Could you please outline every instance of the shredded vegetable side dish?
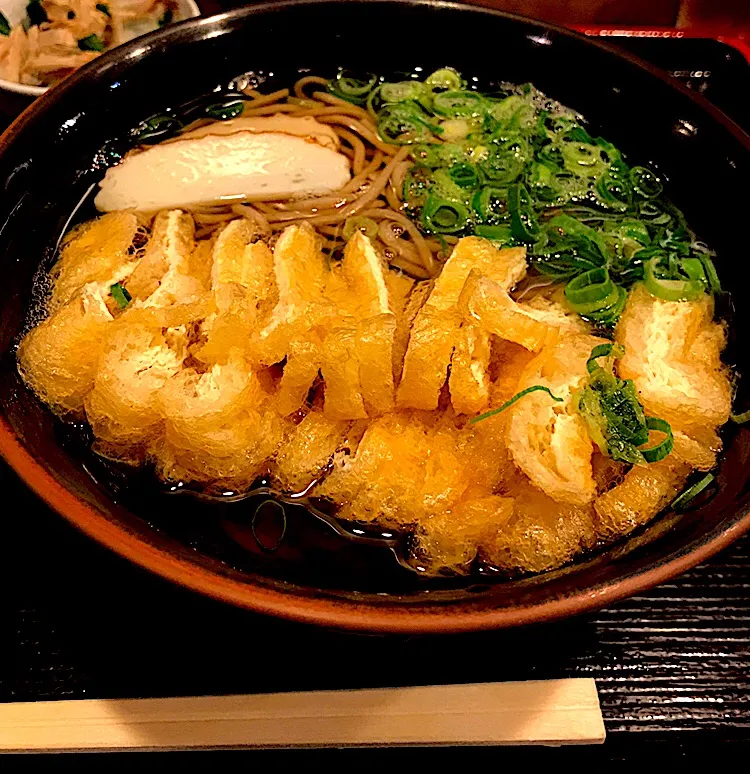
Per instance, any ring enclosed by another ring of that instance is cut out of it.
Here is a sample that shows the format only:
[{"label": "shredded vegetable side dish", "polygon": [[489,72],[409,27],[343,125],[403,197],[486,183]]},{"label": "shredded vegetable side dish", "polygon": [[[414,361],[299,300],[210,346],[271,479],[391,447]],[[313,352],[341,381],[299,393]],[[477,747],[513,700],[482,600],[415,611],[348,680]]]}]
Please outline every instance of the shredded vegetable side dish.
[{"label": "shredded vegetable side dish", "polygon": [[89,423],[96,453],[123,466],[149,466],[164,484],[210,495],[251,493],[262,479],[281,495],[330,509],[341,522],[409,536],[409,562],[421,575],[465,575],[485,566],[502,576],[549,571],[632,532],[668,507],[682,510],[711,490],[721,442],[718,432],[731,416],[731,372],[720,360],[726,341],[725,324],[714,316],[714,298],[721,290],[711,250],[696,238],[653,170],[631,163],[607,140],[590,134],[584,119],[528,85],[477,91],[453,69],[393,81],[343,72],[331,79],[307,75],[290,88],[264,94],[254,86],[213,94],[146,120],[132,130],[131,147],[102,177],[94,203],[100,214],[68,232],[50,273],[46,314],[26,333],[18,349],[18,369],[29,388],[62,420]]},{"label": "shredded vegetable side dish", "polygon": [[26,6],[26,19],[13,27],[6,17],[0,12],[0,78],[27,85],[42,86],[52,85],[105,51],[134,37],[169,23],[174,19],[177,5],[175,0],[108,0],[101,2],[94,0],[33,0]]}]

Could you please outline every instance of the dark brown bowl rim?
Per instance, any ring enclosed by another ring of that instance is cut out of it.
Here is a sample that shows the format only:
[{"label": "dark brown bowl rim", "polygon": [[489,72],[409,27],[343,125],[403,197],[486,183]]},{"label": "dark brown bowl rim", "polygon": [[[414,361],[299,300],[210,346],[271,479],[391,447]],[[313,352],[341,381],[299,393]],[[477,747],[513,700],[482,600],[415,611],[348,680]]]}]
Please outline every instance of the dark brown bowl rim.
[{"label": "dark brown bowl rim", "polygon": [[[554,620],[600,608],[662,583],[710,558],[750,529],[750,509],[737,516],[734,522],[700,544],[682,554],[647,569],[624,578],[584,589],[574,594],[535,604],[491,609],[463,608],[459,605],[421,607],[371,604],[325,597],[304,597],[237,580],[211,571],[150,545],[86,504],[58,481],[26,450],[5,418],[0,415],[0,454],[38,496],[78,529],[130,561],[169,580],[219,600],[257,612],[296,621],[343,629],[385,633],[454,633],[511,627]],[[632,55],[567,29],[525,17],[469,4],[431,0],[392,0],[393,3],[449,8],[529,22],[559,34],[583,40],[627,60],[683,93],[728,130],[750,151],[750,136],[708,101],[672,79],[664,72]],[[330,2],[332,0],[271,0],[264,3],[213,16],[186,21],[151,36],[152,40],[169,38],[175,28],[210,26],[220,20],[256,14],[274,8]],[[0,136],[0,150],[10,143],[13,137],[31,118],[32,113],[60,99],[68,88],[95,71],[99,58],[28,107]]]}]

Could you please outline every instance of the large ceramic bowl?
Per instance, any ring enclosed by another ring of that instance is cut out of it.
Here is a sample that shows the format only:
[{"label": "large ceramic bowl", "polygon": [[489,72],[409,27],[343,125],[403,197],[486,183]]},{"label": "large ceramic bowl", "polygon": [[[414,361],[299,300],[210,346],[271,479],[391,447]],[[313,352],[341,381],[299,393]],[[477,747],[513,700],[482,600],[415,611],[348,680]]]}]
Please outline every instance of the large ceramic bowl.
[{"label": "large ceramic bowl", "polygon": [[[18,382],[12,349],[32,300],[32,278],[40,265],[49,266],[57,240],[77,202],[100,177],[105,143],[157,111],[189,100],[246,71],[262,71],[286,83],[306,68],[329,75],[340,65],[384,73],[449,65],[485,80],[531,81],[552,97],[578,110],[632,159],[656,165],[668,181],[668,191],[703,238],[718,250],[720,277],[737,302],[722,304],[732,315],[728,361],[747,372],[749,347],[737,345],[750,331],[750,304],[740,302],[748,287],[747,182],[750,177],[750,140],[723,115],[646,65],[567,31],[467,5],[386,0],[334,2],[268,2],[229,14],[186,22],[130,43],[90,64],[43,97],[6,132],[0,142],[0,179],[4,188],[0,209],[0,353],[0,451],[27,483],[65,518],[102,543],[144,567],[205,594],[258,611],[325,625],[380,631],[459,631],[515,625],[565,616],[609,603],[663,581],[712,555],[750,527],[750,429],[728,428],[715,499],[681,516],[667,514],[629,540],[554,573],[510,582],[427,583],[393,562],[387,547],[342,538],[326,523],[292,508],[285,542],[274,554],[258,550],[248,525],[251,503],[204,506],[187,497],[148,494],[132,481],[97,485],[91,459],[84,470],[78,445]],[[3,518],[26,518],[6,504]]]}]

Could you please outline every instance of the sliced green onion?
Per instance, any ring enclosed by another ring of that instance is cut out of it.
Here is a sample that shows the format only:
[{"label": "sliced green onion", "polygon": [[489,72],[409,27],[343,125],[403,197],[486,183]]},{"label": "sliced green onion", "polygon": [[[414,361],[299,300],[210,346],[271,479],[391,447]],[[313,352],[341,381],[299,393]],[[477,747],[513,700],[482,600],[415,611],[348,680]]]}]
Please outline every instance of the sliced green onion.
[{"label": "sliced green onion", "polygon": [[511,228],[514,238],[521,242],[532,243],[536,241],[539,231],[534,216],[531,199],[524,185],[516,184],[509,187],[508,192],[508,207],[510,214],[510,220]]},{"label": "sliced green onion", "polygon": [[429,75],[425,80],[425,84],[434,92],[438,90],[443,91],[457,91],[462,89],[464,84],[460,74],[455,70],[451,68],[442,68]]},{"label": "sliced green onion", "polygon": [[9,36],[11,31],[11,26],[4,14],[0,12],[0,35]]},{"label": "sliced green onion", "polygon": [[238,117],[243,113],[245,105],[244,100],[237,100],[224,103],[218,103],[210,105],[205,108],[205,114],[210,117],[220,120],[229,120]]},{"label": "sliced green onion", "polygon": [[557,402],[562,402],[563,398],[556,397],[548,387],[541,385],[533,385],[521,391],[514,396],[499,407],[486,412],[469,420],[469,424],[473,424],[498,414],[504,411],[525,396],[536,391],[543,391],[549,394],[552,399]]},{"label": "sliced green onion", "polygon": [[676,511],[684,510],[688,504],[692,501],[708,487],[716,479],[713,473],[708,473],[693,485],[688,488],[672,501],[671,508]]},{"label": "sliced green onion", "polygon": [[426,231],[433,233],[453,234],[462,231],[468,223],[469,217],[468,209],[459,202],[453,202],[430,195],[427,199],[422,212],[422,223]]},{"label": "sliced green onion", "polygon": [[476,226],[474,230],[476,235],[487,240],[503,244],[507,244],[514,241],[510,226],[494,225],[480,225]]},{"label": "sliced green onion", "polygon": [[511,144],[507,143],[503,145],[493,147],[480,165],[481,169],[488,181],[495,185],[507,185],[516,181],[523,172],[525,167],[525,159],[521,152],[513,151]]},{"label": "sliced green onion", "polygon": [[[261,550],[266,553],[272,553],[279,549],[285,537],[287,529],[287,521],[286,510],[282,504],[272,499],[267,499],[259,504],[254,513],[251,522],[251,531],[256,543]],[[272,512],[279,514],[281,527],[278,536],[273,544],[264,543],[261,539],[258,533],[258,523],[261,519],[264,510],[268,511],[270,516]]]},{"label": "sliced green onion", "polygon": [[588,373],[591,374],[597,369],[601,367],[596,361],[600,358],[612,356],[616,359],[621,358],[624,353],[624,348],[618,344],[609,343],[598,345],[593,348],[587,361],[586,365]]},{"label": "sliced green onion", "polygon": [[733,422],[737,424],[744,424],[750,422],[750,410],[737,414],[731,413],[729,418]]},{"label": "sliced green onion", "polygon": [[431,139],[434,133],[439,133],[440,129],[436,124],[430,123],[428,117],[422,113],[419,107],[414,102],[405,102],[385,105],[379,114],[378,127],[378,133],[385,142],[402,145],[425,141]]},{"label": "sliced green onion", "polygon": [[417,100],[425,91],[424,85],[418,81],[404,81],[395,83],[383,83],[380,89],[380,95],[383,101],[390,103],[396,103],[408,100]]},{"label": "sliced green onion", "polygon": [[479,185],[480,178],[477,170],[475,166],[467,163],[458,163],[448,169],[448,174],[452,181],[461,188],[474,189]]},{"label": "sliced green onion", "polygon": [[670,424],[665,420],[652,417],[646,417],[646,429],[660,432],[665,435],[664,439],[655,446],[640,450],[646,462],[653,463],[661,460],[667,457],[672,451],[674,442],[672,430]]},{"label": "sliced green onion", "polygon": [[476,215],[482,223],[489,223],[504,218],[508,213],[507,201],[508,195],[507,190],[489,186],[485,186],[477,191],[472,198],[471,204],[472,208]]},{"label": "sliced green onion", "polygon": [[645,199],[651,199],[660,195],[663,191],[663,187],[657,176],[650,170],[644,167],[637,166],[630,169],[630,178],[634,192]]},{"label": "sliced green onion", "polygon": [[436,95],[433,100],[433,108],[436,113],[451,118],[477,116],[484,112],[486,105],[485,98],[477,92],[456,90],[443,92]]},{"label": "sliced green onion", "polygon": [[704,283],[697,279],[664,279],[657,276],[656,272],[661,257],[657,255],[645,262],[644,267],[644,284],[651,294],[663,300],[672,301],[684,301],[695,300],[703,294],[705,287]]},{"label": "sliced green onion", "polygon": [[105,45],[102,39],[98,35],[92,34],[78,40],[78,48],[84,51],[90,51],[101,52],[105,50]]},{"label": "sliced green onion", "polygon": [[566,285],[565,294],[568,301],[573,305],[590,304],[597,304],[608,297],[612,293],[613,285],[608,270],[603,267],[597,267],[574,278]]},{"label": "sliced green onion", "polygon": [[452,142],[464,139],[471,131],[471,122],[467,119],[458,118],[454,119],[446,119],[440,122],[440,127],[442,130],[442,139],[448,142]]},{"label": "sliced green onion", "polygon": [[347,241],[358,231],[364,233],[368,238],[373,239],[377,236],[378,230],[378,224],[371,218],[363,216],[353,216],[346,219],[342,231],[343,238]]},{"label": "sliced green onion", "polygon": [[367,74],[361,77],[343,70],[339,72],[334,80],[329,82],[328,89],[333,95],[355,104],[364,104],[370,94],[377,84],[378,80],[378,76],[371,74]]},{"label": "sliced green onion", "polygon": [[110,294],[120,308],[125,308],[131,302],[132,298],[125,287],[123,287],[119,282],[110,286]]},{"label": "sliced green onion", "polygon": [[699,253],[699,259],[703,266],[704,273],[710,290],[713,294],[718,294],[722,292],[721,283],[716,269],[711,256],[707,253]]}]

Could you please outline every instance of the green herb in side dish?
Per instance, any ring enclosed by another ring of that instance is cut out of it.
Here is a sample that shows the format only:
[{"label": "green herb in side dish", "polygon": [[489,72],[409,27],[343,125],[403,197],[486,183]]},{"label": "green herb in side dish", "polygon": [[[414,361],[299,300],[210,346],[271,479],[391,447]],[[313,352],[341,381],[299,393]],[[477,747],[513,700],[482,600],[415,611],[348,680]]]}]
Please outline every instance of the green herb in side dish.
[{"label": "green herb in side dish", "polygon": [[526,245],[531,265],[540,273],[569,283],[568,301],[583,318],[600,327],[612,327],[622,313],[629,288],[639,280],[656,297],[677,302],[721,291],[711,252],[688,230],[682,213],[664,197],[662,182],[654,171],[642,166],[630,166],[616,147],[602,137],[592,136],[579,115],[542,94],[529,84],[518,86],[504,84],[490,94],[479,91],[453,69],[443,68],[423,78],[388,82],[374,75],[359,76],[342,70],[327,86],[330,93],[368,109],[384,143],[411,146],[412,167],[405,176],[402,193],[405,210],[427,235],[482,236],[500,246]]},{"label": "green herb in side dish", "polygon": [[126,288],[119,283],[115,283],[110,288],[110,294],[121,309],[125,309],[132,299]]},{"label": "green herb in side dish", "polygon": [[174,13],[172,9],[167,9],[164,13],[160,18],[158,22],[158,26],[162,27],[172,23],[174,17]]},{"label": "green herb in side dish", "polygon": [[10,35],[11,28],[10,24],[4,14],[0,13],[0,35],[6,36]]},{"label": "green herb in side dish", "polygon": [[[630,380],[621,380],[613,372],[614,361],[624,354],[623,347],[615,344],[603,344],[594,348],[587,363],[588,378],[586,383],[574,397],[574,404],[585,421],[591,437],[602,453],[617,461],[633,464],[653,463],[663,459],[672,451],[673,437],[670,425],[664,420],[646,416],[643,408],[639,401],[634,383]],[[664,437],[655,445],[646,448],[650,431],[661,432]],[[605,367],[598,362],[602,358],[609,359]]]},{"label": "green herb in side dish", "polygon": [[90,51],[101,52],[105,50],[105,45],[101,38],[94,34],[90,35],[78,40],[78,48],[84,51]]},{"label": "green herb in side dish", "polygon": [[103,3],[96,4],[96,9],[102,13],[109,18],[111,18],[111,13],[107,4]]},{"label": "green herb in side dish", "polygon": [[730,414],[730,419],[733,423],[738,424],[745,424],[750,422],[750,410],[737,414]]},{"label": "green herb in side dish", "polygon": [[519,400],[527,395],[536,391],[543,391],[549,394],[552,399],[557,402],[561,402],[564,400],[554,395],[548,387],[541,385],[533,385],[521,391],[514,396],[499,407],[490,410],[469,420],[469,424],[473,424],[496,415],[504,411],[509,408]]},{"label": "green herb in side dish", "polygon": [[26,12],[31,26],[38,26],[49,21],[49,20],[45,11],[41,4],[40,0],[32,0],[26,7]]}]

